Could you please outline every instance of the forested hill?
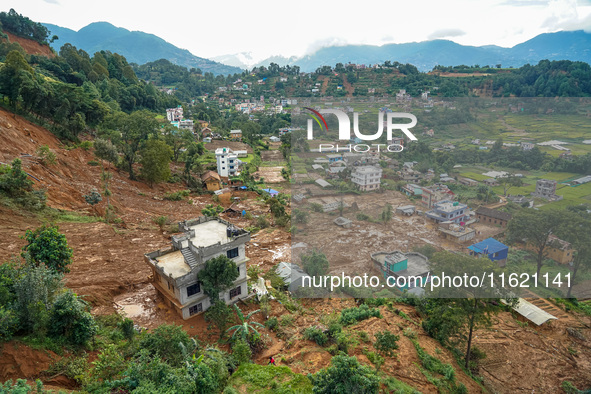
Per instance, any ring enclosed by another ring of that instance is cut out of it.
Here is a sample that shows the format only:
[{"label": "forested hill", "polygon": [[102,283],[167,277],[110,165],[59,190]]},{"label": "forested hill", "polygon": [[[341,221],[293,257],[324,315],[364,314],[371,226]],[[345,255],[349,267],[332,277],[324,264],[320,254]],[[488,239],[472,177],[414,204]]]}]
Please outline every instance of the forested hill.
[{"label": "forested hill", "polygon": [[194,68],[199,69],[203,72],[210,72],[215,75],[240,73],[242,70],[236,67],[229,66],[203,58],[194,55],[186,49],[181,49],[166,41],[154,35],[138,31],[131,31],[118,27],[106,22],[96,22],[88,25],[77,31],[50,24],[42,24],[54,35],[60,37],[51,44],[57,51],[64,43],[69,43],[91,54],[102,50],[106,50],[120,54],[126,57],[129,62],[133,63],[142,64],[164,58],[175,64],[183,66],[189,69]]},{"label": "forested hill", "polygon": [[[64,45],[60,50],[59,55],[51,57],[27,54],[20,44],[3,40],[0,44],[0,93],[3,105],[7,105],[14,112],[25,115],[39,124],[47,128],[63,139],[76,139],[78,134],[88,129],[100,128],[107,119],[140,110],[147,110],[156,113],[161,113],[167,108],[181,104],[177,98],[159,91],[155,86],[138,79],[125,57],[108,51],[100,51],[91,56],[86,52],[69,44]],[[20,30],[13,29],[9,32],[39,43],[47,43],[49,32],[38,24],[12,11],[8,13],[0,13],[0,21],[10,20],[14,26],[21,26]],[[3,22],[4,30],[8,25]]]}]

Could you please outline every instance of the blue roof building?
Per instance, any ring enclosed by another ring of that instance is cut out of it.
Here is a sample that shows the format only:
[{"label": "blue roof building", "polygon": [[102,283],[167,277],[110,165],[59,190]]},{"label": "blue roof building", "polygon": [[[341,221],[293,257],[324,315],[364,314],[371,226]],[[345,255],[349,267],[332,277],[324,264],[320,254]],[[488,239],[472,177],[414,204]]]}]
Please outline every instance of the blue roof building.
[{"label": "blue roof building", "polygon": [[262,189],[262,191],[268,194],[272,197],[278,196],[279,192],[273,189],[269,188],[267,189]]},{"label": "blue roof building", "polygon": [[472,245],[468,247],[470,255],[478,257],[487,256],[490,260],[495,261],[503,268],[506,264],[508,253],[508,246],[507,246],[493,238],[489,238],[477,243]]}]

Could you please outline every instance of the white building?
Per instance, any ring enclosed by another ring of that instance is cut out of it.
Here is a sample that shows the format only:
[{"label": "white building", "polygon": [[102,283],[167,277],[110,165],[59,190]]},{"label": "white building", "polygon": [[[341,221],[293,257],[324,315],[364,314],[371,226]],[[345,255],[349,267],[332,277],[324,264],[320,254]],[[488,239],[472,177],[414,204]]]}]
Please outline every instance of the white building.
[{"label": "white building", "polygon": [[217,165],[217,171],[220,176],[225,177],[234,176],[238,174],[238,167],[239,163],[238,159],[238,155],[229,148],[217,148],[215,152]]},{"label": "white building", "polygon": [[166,110],[167,114],[167,118],[169,122],[177,122],[182,120],[183,118],[183,110],[182,106],[178,106],[177,108],[170,108]]},{"label": "white building", "polygon": [[376,190],[380,188],[381,179],[383,170],[381,168],[370,166],[363,166],[359,167],[356,167],[352,175],[352,182],[362,191],[367,191]]}]

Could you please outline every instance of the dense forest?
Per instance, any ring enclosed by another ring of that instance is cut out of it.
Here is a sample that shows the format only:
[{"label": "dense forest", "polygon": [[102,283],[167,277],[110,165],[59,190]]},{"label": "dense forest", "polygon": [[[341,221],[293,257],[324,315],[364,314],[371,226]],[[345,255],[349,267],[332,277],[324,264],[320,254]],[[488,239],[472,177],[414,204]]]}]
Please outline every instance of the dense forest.
[{"label": "dense forest", "polygon": [[[30,39],[42,44],[48,44],[48,37],[49,33],[48,29],[41,24],[19,14],[12,8],[8,13],[4,12],[0,12],[0,28],[4,31],[11,33],[17,36]],[[56,39],[58,37],[54,36],[52,40]]]}]

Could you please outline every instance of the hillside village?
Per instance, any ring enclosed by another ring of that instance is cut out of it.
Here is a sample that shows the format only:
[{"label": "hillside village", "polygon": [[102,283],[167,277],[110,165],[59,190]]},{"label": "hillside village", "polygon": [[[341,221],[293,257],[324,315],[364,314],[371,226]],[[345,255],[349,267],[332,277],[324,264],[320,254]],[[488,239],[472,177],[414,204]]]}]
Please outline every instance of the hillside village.
[{"label": "hillside village", "polygon": [[[0,248],[5,252],[0,271],[0,392],[91,392],[303,393],[329,392],[342,383],[350,391],[396,393],[583,392],[591,386],[591,298],[589,269],[591,209],[591,161],[588,119],[591,106],[585,98],[577,102],[493,96],[482,75],[464,83],[482,91],[482,101],[444,97],[455,88],[442,80],[440,69],[419,78],[420,89],[403,81],[417,69],[402,64],[326,66],[315,73],[299,73],[299,69],[272,67],[214,80],[213,89],[183,100],[191,84],[165,87],[156,66],[149,71],[109,52],[90,55],[68,46],[52,59],[29,54],[10,41],[0,42],[0,105]],[[400,151],[352,149],[363,140],[338,141],[325,130],[309,141],[300,121],[308,116],[303,107],[359,112],[363,129],[374,128],[374,113],[399,111],[417,113],[416,143],[398,135],[375,143],[404,147]],[[444,272],[505,274],[506,286],[459,286],[450,298],[428,286],[443,277]],[[360,276],[377,276],[380,286],[305,286],[326,277]],[[1,14],[27,24],[41,28],[23,16]],[[46,47],[48,42],[21,37],[32,46]],[[19,95],[11,96],[6,80],[19,87]]]}]

